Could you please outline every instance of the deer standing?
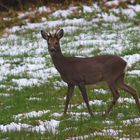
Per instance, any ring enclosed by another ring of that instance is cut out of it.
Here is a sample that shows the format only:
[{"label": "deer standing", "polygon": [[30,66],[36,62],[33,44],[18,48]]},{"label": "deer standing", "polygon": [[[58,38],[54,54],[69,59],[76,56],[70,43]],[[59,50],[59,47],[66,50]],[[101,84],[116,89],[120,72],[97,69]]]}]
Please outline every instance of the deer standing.
[{"label": "deer standing", "polygon": [[50,54],[56,69],[57,69],[60,74],[63,81],[67,83],[68,84],[68,88],[65,105],[64,114],[66,114],[68,107],[68,105],[72,96],[74,89],[75,86],[78,86],[80,90],[89,112],[91,116],[93,115],[89,105],[89,103],[86,90],[85,85],[91,84],[95,84],[102,81],[105,81],[110,89],[113,96],[112,102],[111,103],[107,109],[105,113],[105,115],[109,114],[112,110],[113,107],[116,103],[120,95],[118,91],[118,88],[120,88],[131,94],[135,100],[137,106],[140,113],[140,104],[138,95],[136,91],[130,86],[126,84],[124,80],[125,72],[125,71],[127,64],[123,59],[117,56],[113,55],[103,55],[92,57],[83,58],[75,57],[64,57],[61,51],[59,40],[63,37],[64,33],[63,29],[62,29],[53,34],[51,34],[41,30],[41,34],[44,39],[47,40],[48,46],[48,50]]}]

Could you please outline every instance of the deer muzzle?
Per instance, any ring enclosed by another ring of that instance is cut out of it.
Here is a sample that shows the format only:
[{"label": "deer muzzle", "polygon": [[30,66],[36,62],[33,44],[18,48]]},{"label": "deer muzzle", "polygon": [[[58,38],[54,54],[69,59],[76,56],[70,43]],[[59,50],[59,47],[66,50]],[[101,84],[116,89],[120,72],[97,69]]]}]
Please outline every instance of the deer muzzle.
[{"label": "deer muzzle", "polygon": [[56,49],[53,47],[52,47],[48,50],[51,52],[56,52]]}]

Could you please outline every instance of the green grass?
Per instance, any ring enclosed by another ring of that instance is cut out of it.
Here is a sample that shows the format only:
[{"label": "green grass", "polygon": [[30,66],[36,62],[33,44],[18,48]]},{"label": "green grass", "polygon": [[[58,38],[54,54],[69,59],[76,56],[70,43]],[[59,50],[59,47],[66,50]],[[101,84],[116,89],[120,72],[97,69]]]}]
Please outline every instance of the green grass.
[{"label": "green grass", "polygon": [[[139,132],[138,127],[133,124],[126,126],[122,125],[122,120],[133,118],[131,115],[135,115],[135,117],[139,117],[135,104],[127,104],[129,103],[121,104],[117,104],[113,110],[113,112],[107,118],[103,117],[99,114],[94,116],[93,118],[89,117],[79,116],[77,121],[76,116],[67,115],[57,118],[49,116],[54,112],[59,112],[57,113],[63,112],[64,96],[65,96],[66,88],[62,88],[58,90],[54,90],[52,86],[52,82],[37,87],[27,88],[20,91],[12,91],[11,97],[4,97],[1,101],[0,108],[0,124],[6,124],[14,121],[13,115],[19,114],[25,112],[29,112],[35,110],[48,110],[52,111],[48,113],[39,118],[23,119],[19,122],[26,123],[34,125],[39,121],[36,120],[48,120],[53,118],[61,121],[59,128],[58,134],[52,135],[47,132],[41,134],[30,132],[23,131],[17,132],[0,133],[0,138],[10,137],[11,139],[17,136],[17,139],[40,139],[44,138],[49,139],[65,139],[69,137],[79,136],[81,135],[85,135],[106,129],[114,128],[115,129],[119,128],[119,130],[123,130],[123,135],[121,132],[119,136],[125,136],[126,134],[133,138],[139,136],[137,133]],[[93,112],[103,112],[111,100],[110,99],[111,96],[109,91],[105,85],[104,88],[108,90],[108,94],[103,95],[99,94],[93,93],[92,88],[88,86],[88,90],[89,99],[92,100],[96,99],[100,99],[106,102],[106,104],[101,106],[92,106]],[[77,88],[72,99],[70,104],[82,104],[83,100]],[[81,112],[87,112],[87,108],[79,109],[71,107],[68,111]],[[42,98],[42,101],[31,101],[27,100],[31,97],[35,97]],[[99,139],[103,138],[106,139],[110,139],[114,137],[110,136],[96,136],[95,138]],[[113,124],[109,125],[105,125],[103,122],[106,120],[113,121]],[[131,84],[138,78],[128,78],[128,82]],[[125,114],[122,118],[117,118],[117,112]],[[121,97],[132,97],[128,95],[121,91]],[[140,87],[139,89],[138,83],[132,85],[140,92]],[[71,128],[70,130],[66,130],[66,128]],[[18,119],[16,122],[19,123]]]}]

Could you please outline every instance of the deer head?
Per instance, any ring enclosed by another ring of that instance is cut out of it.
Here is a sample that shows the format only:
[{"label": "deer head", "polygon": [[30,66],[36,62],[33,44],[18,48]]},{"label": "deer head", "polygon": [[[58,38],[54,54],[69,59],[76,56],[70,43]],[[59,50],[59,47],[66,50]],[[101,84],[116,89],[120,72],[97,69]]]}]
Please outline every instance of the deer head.
[{"label": "deer head", "polygon": [[50,55],[54,55],[58,53],[61,53],[61,49],[60,46],[59,41],[63,36],[64,32],[62,28],[61,30],[55,32],[57,33],[54,34],[48,33],[45,31],[41,30],[41,34],[44,39],[47,40],[48,46],[48,50],[50,54]]}]

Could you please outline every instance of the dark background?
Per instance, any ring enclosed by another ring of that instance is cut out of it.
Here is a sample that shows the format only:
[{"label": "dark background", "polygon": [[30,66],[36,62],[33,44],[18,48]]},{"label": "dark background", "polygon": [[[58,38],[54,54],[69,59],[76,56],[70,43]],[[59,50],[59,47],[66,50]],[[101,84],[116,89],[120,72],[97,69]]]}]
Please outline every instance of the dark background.
[{"label": "dark background", "polygon": [[85,3],[94,2],[91,0],[0,0],[0,10],[4,10],[3,11],[10,9],[17,9],[22,10],[30,7],[31,6],[39,6],[46,5],[54,3],[55,4],[70,4],[74,2],[78,2]]},{"label": "dark background", "polygon": [[[64,4],[69,5],[73,3],[78,2],[82,4],[83,3],[87,3],[87,4],[95,2],[97,2],[101,3],[107,1],[112,1],[110,0],[0,0],[0,10],[3,11],[8,11],[9,9],[16,10],[23,10],[27,9],[32,6],[32,7],[35,6],[39,6],[53,4],[53,3],[56,4]],[[140,3],[140,0],[136,0],[132,3],[135,4]],[[132,0],[128,0],[127,3],[131,3]]]}]

